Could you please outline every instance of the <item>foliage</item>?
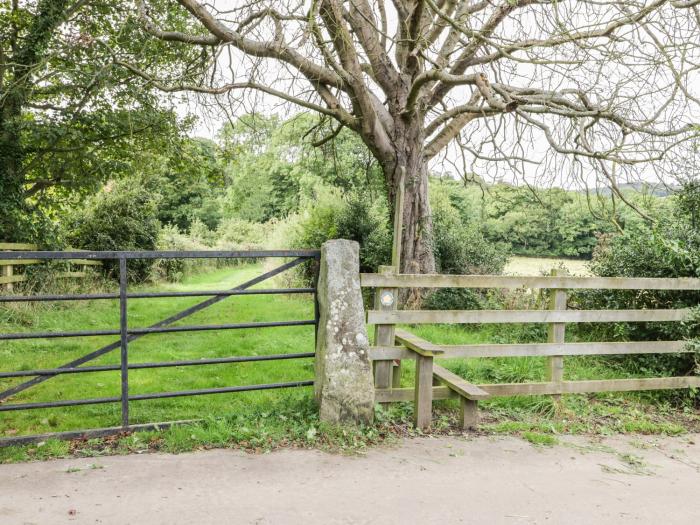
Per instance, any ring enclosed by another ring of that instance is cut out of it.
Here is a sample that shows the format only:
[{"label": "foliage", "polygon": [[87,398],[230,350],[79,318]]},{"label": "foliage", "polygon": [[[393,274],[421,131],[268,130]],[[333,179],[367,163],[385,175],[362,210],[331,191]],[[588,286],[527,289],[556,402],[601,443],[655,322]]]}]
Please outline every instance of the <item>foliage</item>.
[{"label": "foliage", "polygon": [[255,222],[265,222],[273,218],[281,219],[304,208],[314,202],[318,186],[334,187],[343,195],[364,193],[372,200],[382,193],[380,175],[368,150],[353,133],[341,132],[335,139],[318,148],[313,146],[308,134],[310,129],[316,129],[319,122],[311,115],[303,113],[283,122],[277,116],[263,117],[256,115],[246,115],[222,129],[219,135],[226,164],[227,189],[222,199],[222,212],[224,217],[234,217]]},{"label": "foliage", "polygon": [[431,293],[425,300],[422,305],[423,309],[434,310],[466,310],[479,309],[483,308],[484,300],[481,294],[474,290],[463,288],[444,288]]},{"label": "foliage", "polygon": [[[174,65],[174,58],[190,60],[197,52],[187,47],[163,46],[144,36],[132,18],[130,2],[70,2],[63,0],[25,0],[16,2],[2,1],[0,12],[0,209],[0,237],[7,241],[37,241],[52,244],[56,222],[70,205],[74,205],[87,195],[96,192],[105,181],[134,171],[135,160],[144,150],[160,150],[166,142],[177,137],[183,124],[152,85],[129,81],[129,73],[115,65],[114,49],[132,53],[142,62],[158,63],[163,72],[181,68]],[[171,20],[178,23],[176,14]]]},{"label": "foliage", "polygon": [[[602,238],[594,253],[591,268],[596,275],[608,276],[663,277],[700,277],[700,234],[694,224],[700,205],[699,194],[694,183],[683,187],[671,200],[672,214],[660,218],[655,225],[627,229],[623,233]],[[695,307],[700,301],[700,294],[696,291],[661,291],[639,290],[627,291],[602,290],[576,294],[573,299],[584,308],[678,308]],[[621,323],[598,327],[595,333],[604,337],[628,340],[672,340],[694,338],[700,334],[700,324],[691,320],[686,323],[644,323],[629,324]],[[695,368],[694,356],[686,354],[681,356],[669,355],[658,355],[610,358],[627,368],[654,373],[659,371],[677,374],[689,373]],[[585,327],[580,328],[586,332],[592,329]]]},{"label": "foliage", "polygon": [[542,190],[526,187],[514,187],[502,184],[491,188],[489,194],[484,228],[485,234],[490,240],[504,242],[511,244],[513,253],[523,255],[582,257],[590,256],[596,243],[596,235],[612,230],[612,224],[607,221],[596,220],[588,207],[588,203],[582,195],[555,188]]},{"label": "foliage", "polygon": [[[216,246],[221,248],[226,247],[233,249],[262,249],[266,247],[269,235],[276,224],[274,222],[264,223],[257,223],[235,218],[231,218],[223,220],[215,233],[216,239]],[[196,237],[195,233],[191,234]]]},{"label": "foliage", "polygon": [[[156,278],[172,282],[176,282],[182,280],[185,276],[191,272],[193,266],[200,270],[204,270],[206,265],[212,265],[211,260],[184,259],[160,259],[153,262],[152,272],[152,276]],[[201,232],[197,235],[188,235],[180,232],[175,225],[170,224],[161,226],[158,232],[157,243],[156,245],[158,250],[206,250],[207,246],[201,242],[202,236]]]},{"label": "foliage", "polygon": [[211,230],[216,229],[221,219],[221,208],[217,199],[224,186],[223,164],[218,146],[212,141],[201,139],[185,139],[177,143],[153,160],[162,166],[150,184],[160,195],[158,218],[163,224],[171,224],[183,231],[188,231],[197,220]]},{"label": "foliage", "polygon": [[434,185],[431,192],[431,204],[434,229],[434,246],[437,268],[440,273],[457,274],[497,274],[502,271],[507,259],[507,253],[503,244],[496,242],[489,242],[484,236],[478,221],[465,219],[451,199],[448,187],[441,185]]},{"label": "foliage", "polygon": [[[501,243],[487,241],[483,235],[480,221],[473,215],[467,199],[456,184],[445,184],[443,180],[440,184],[433,184],[430,195],[434,230],[434,251],[437,268],[440,273],[453,274],[500,274],[507,260],[506,246]],[[484,291],[454,288],[438,289],[428,296],[423,306],[428,309],[480,309],[485,302]]]},{"label": "foliage", "polygon": [[[75,211],[69,223],[67,238],[72,247],[93,250],[154,250],[157,246],[159,227],[157,216],[158,203],[153,193],[136,178],[126,178],[109,184],[98,193],[86,201],[85,206]],[[148,278],[152,260],[129,260],[129,278],[133,281],[142,281]],[[103,268],[112,276],[118,275],[118,264],[114,261],[104,261]]]},{"label": "foliage", "polygon": [[385,202],[377,201],[373,203],[359,195],[350,195],[344,199],[335,192],[330,192],[319,199],[317,204],[306,209],[296,220],[291,240],[291,247],[308,248],[318,248],[327,240],[340,238],[357,241],[360,245],[360,271],[372,272],[377,271],[379,265],[390,263],[391,233]]},{"label": "foliage", "polygon": [[379,266],[389,264],[391,259],[392,232],[389,223],[388,210],[385,201],[371,202],[367,196],[354,194],[348,198],[336,219],[336,235],[340,238],[357,241],[360,246],[360,271],[367,272],[377,271]]}]

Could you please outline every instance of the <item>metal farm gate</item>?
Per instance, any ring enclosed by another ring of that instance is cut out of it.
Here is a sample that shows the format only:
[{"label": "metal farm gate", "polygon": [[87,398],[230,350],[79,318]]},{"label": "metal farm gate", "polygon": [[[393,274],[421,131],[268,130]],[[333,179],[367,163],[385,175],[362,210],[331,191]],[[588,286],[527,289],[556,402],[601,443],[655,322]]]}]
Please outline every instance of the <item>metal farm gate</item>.
[{"label": "metal farm gate", "polygon": [[[118,340],[55,368],[0,372],[0,379],[17,378],[31,378],[24,382],[0,392],[0,412],[114,403],[121,404],[121,426],[116,427],[4,438],[0,438],[0,446],[26,444],[52,437],[64,439],[104,436],[124,431],[144,430],[168,427],[172,422],[131,425],[129,417],[129,404],[133,401],[311,386],[314,380],[221,387],[180,391],[171,391],[134,395],[129,392],[129,370],[209,365],[310,358],[314,358],[315,352],[212,358],[159,362],[129,363],[129,343],[146,335],[217,330],[254,329],[318,324],[318,304],[315,286],[306,288],[256,288],[252,287],[305,262],[318,261],[321,252],[317,250],[278,250],[274,251],[98,251],[54,252],[46,251],[0,252],[0,260],[111,260],[119,262],[119,293],[56,295],[0,295],[0,302],[29,302],[104,300],[119,300],[120,321],[118,329],[109,329],[63,332],[36,332],[0,333],[0,341],[118,335]],[[181,259],[185,258],[250,259],[277,258],[293,258],[292,260],[228,290],[168,292],[129,292],[127,282],[128,261],[136,259]],[[314,319],[227,324],[172,326],[176,322],[235,295],[264,295],[287,294],[314,294]],[[6,402],[14,395],[60,375],[92,373],[119,370],[121,378],[121,392],[120,396],[26,403]],[[145,328],[129,328],[127,304],[130,299],[168,298],[166,297],[210,297],[205,300]],[[120,353],[120,363],[113,365],[81,366],[117,349]],[[317,264],[313,271],[317,275]]]}]

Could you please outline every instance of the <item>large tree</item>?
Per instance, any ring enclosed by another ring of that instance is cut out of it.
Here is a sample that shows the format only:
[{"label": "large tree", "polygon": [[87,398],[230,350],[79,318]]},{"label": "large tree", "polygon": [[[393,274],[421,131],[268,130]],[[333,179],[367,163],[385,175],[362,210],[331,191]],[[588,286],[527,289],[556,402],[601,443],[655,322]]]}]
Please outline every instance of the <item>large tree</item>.
[{"label": "large tree", "polygon": [[[206,74],[181,78],[165,75],[160,70],[137,67],[125,53],[117,61],[150,84],[166,91],[188,90],[225,96],[227,104],[239,100],[239,93],[263,93],[314,111],[358,133],[382,167],[389,196],[393,203],[401,173],[405,173],[404,229],[402,237],[402,270],[435,271],[427,178],[429,165],[456,140],[466,163],[502,162],[511,170],[557,173],[563,177],[597,173],[615,189],[620,173],[633,168],[644,173],[681,166],[672,154],[698,134],[690,105],[697,104],[700,56],[699,0],[359,0],[255,0],[244,2],[181,0],[173,2],[135,0],[145,30],[162,41],[202,47],[210,58]],[[188,28],[173,27],[169,19],[183,12],[191,18]],[[561,157],[555,165],[543,146]]]},{"label": "large tree", "polygon": [[[0,211],[0,241],[45,240],[47,229],[41,228],[47,212],[55,211],[57,204],[73,201],[80,195],[94,191],[104,181],[129,171],[131,154],[154,146],[157,139],[168,139],[178,132],[178,124],[174,112],[162,104],[162,93],[131,84],[131,75],[113,63],[113,47],[131,51],[136,63],[142,63],[145,57],[156,56],[161,64],[173,63],[173,56],[140,31],[133,31],[135,19],[129,23],[130,6],[124,2],[105,2],[101,0],[0,0]],[[181,65],[188,55],[181,50],[174,50]]]}]

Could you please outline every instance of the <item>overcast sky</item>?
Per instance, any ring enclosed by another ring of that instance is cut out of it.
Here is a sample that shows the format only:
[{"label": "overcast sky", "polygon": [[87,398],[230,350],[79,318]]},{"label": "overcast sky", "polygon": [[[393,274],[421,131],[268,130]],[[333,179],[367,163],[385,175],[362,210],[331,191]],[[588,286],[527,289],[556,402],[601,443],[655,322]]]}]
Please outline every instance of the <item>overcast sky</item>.
[{"label": "overcast sky", "polygon": [[[516,166],[509,163],[491,163],[477,159],[454,144],[444,154],[433,159],[431,169],[439,173],[473,172],[488,181],[499,180],[545,186],[581,187],[602,185],[600,175],[592,167],[584,168],[569,156],[554,154],[542,133],[536,130],[519,136],[517,143],[522,161]],[[594,86],[602,92],[611,91],[619,86],[628,91],[627,99],[634,99],[636,92],[652,114],[656,104],[648,77],[661,84],[666,81],[662,75],[645,77],[643,67],[636,68],[635,60],[644,60],[649,57],[640,50],[630,50],[627,61],[591,68],[569,69],[564,77],[543,78],[541,70],[529,64],[520,64],[510,78],[519,86],[538,85],[551,89],[586,86],[592,71],[599,75]],[[300,110],[289,104],[281,104],[278,99],[258,93],[250,93],[247,97],[234,99],[221,97],[219,107],[213,97],[198,99],[194,96],[186,96],[177,104],[180,115],[193,114],[199,118],[193,134],[214,139],[216,133],[230,118],[254,111],[265,114],[276,114],[285,119]],[[687,153],[674,160],[673,166],[665,171],[665,182],[672,184],[676,182],[676,175],[683,176],[697,175],[698,164],[697,149],[688,148]],[[231,82],[230,76],[235,73],[239,82],[244,75],[238,73],[246,70],[246,58],[235,52],[229,54],[221,52],[218,64],[222,81]],[[478,119],[473,126],[474,136],[499,138],[493,142],[514,140],[514,133],[507,125],[492,131],[492,119]],[[272,60],[257,65],[256,73],[269,81],[285,85],[289,72]],[[619,173],[619,183],[646,181],[653,183],[660,182],[657,174],[648,166],[639,165],[625,173]],[[700,122],[700,107],[690,104],[675,115],[676,120]],[[686,83],[692,95],[700,98],[700,74],[694,70]],[[228,9],[241,6],[241,2],[229,0],[215,0],[212,4],[219,8]],[[465,88],[455,90],[457,103],[462,103],[467,96]],[[530,20],[533,35],[537,30],[538,20]],[[582,22],[566,20],[572,27],[586,25]],[[505,26],[504,32],[511,30],[524,29]],[[519,21],[527,29],[528,19]],[[390,10],[390,25],[395,21]]]}]

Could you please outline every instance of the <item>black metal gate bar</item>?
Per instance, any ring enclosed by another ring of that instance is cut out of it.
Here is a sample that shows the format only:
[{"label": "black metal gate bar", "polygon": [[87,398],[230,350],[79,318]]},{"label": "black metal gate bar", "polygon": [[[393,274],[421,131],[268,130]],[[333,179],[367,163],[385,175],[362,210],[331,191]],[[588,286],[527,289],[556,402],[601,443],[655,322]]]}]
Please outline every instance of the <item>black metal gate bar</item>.
[{"label": "black metal gate bar", "polygon": [[[194,366],[231,363],[297,359],[315,357],[315,352],[307,352],[305,353],[277,354],[254,356],[240,356],[204,359],[161,362],[129,363],[127,369],[132,370],[188,366]],[[7,378],[39,376],[99,372],[114,371],[121,370],[121,364],[117,365],[106,365],[85,367],[41,369],[12,372],[0,372],[0,379]]]},{"label": "black metal gate bar", "polygon": [[127,261],[125,257],[119,257],[119,263],[120,317],[120,354],[121,376],[121,405],[122,427],[127,427],[129,424],[129,398],[128,375],[128,334],[127,291]]},{"label": "black metal gate bar", "polygon": [[[0,373],[0,378],[35,376],[32,380],[16,386],[0,394],[0,400],[57,375],[120,370],[121,390],[120,396],[71,400],[10,404],[0,404],[0,412],[103,404],[119,402],[121,407],[121,426],[107,429],[4,438],[0,438],[0,447],[15,444],[25,444],[52,437],[71,438],[86,432],[102,436],[138,428],[144,425],[131,426],[129,419],[129,403],[134,401],[274,389],[312,386],[312,380],[152,393],[129,395],[129,370],[182,366],[194,366],[313,357],[315,353],[304,353],[258,356],[236,356],[195,360],[129,364],[129,342],[148,334],[283,326],[318,325],[318,299],[315,279],[313,288],[254,290],[245,289],[319,255],[318,251],[287,251],[283,252],[245,252],[245,257],[298,255],[298,258],[224,292],[160,292],[129,294],[127,277],[128,259],[141,258],[228,257],[237,252],[101,252],[79,252],[82,259],[110,255],[119,262],[119,306],[120,316],[119,331],[107,330],[75,332],[0,334],[0,340],[37,338],[74,337],[90,335],[120,335],[120,340],[58,368]],[[167,326],[173,323],[233,295],[285,293],[314,293],[314,320],[262,322],[192,326]],[[129,297],[142,298],[190,296],[211,295],[208,299],[146,328],[129,329],[127,305]],[[81,297],[65,295],[19,297],[20,301],[99,299],[114,299],[116,294],[87,294]],[[120,360],[118,365],[79,367],[83,363],[120,347]],[[72,252],[22,252],[23,258],[74,259]],[[151,428],[167,426],[173,423],[147,425]],[[8,252],[0,252],[0,259],[8,259]],[[5,295],[3,302],[19,298]],[[12,258],[19,258],[17,252],[11,252]]]},{"label": "black metal gate bar", "polygon": [[145,394],[132,395],[125,398],[121,396],[72,400],[66,400],[50,402],[42,402],[15,404],[0,404],[0,412],[64,407],[122,402],[146,400],[191,396],[216,394],[264,390],[311,386],[315,384],[313,380],[291,382],[212,388],[181,391],[161,392]]},{"label": "black metal gate bar", "polygon": [[[215,330],[262,328],[312,325],[316,324],[316,320],[295,320],[291,321],[279,321],[225,324],[213,325],[196,325],[137,328],[126,329],[127,334],[140,336],[159,333],[188,332]],[[114,335],[121,335],[122,331],[121,330],[104,330],[69,332],[36,332],[0,334],[0,340],[15,340],[83,337]]]},{"label": "black metal gate bar", "polygon": [[49,251],[0,251],[0,260],[11,259],[15,260],[38,259],[64,260],[69,259],[118,259],[122,258],[131,259],[172,259],[195,258],[244,259],[279,258],[284,257],[294,257],[307,259],[318,258],[321,253],[317,250],[254,250],[250,251],[230,250],[226,251],[208,250],[204,251],[63,251],[59,252]]},{"label": "black metal gate bar", "polygon": [[[211,296],[263,295],[277,295],[315,293],[315,288],[283,288],[281,289],[252,289],[230,290],[195,291],[181,292],[143,292],[127,293],[127,299],[154,298],[190,297]],[[0,302],[37,302],[60,301],[95,300],[114,299],[120,299],[120,293],[105,293],[103,294],[48,295],[22,296],[0,296]]]},{"label": "black metal gate bar", "polygon": [[121,426],[117,427],[109,427],[97,429],[88,429],[68,431],[2,438],[0,440],[0,447],[19,446],[27,445],[44,441],[51,439],[68,440],[79,439],[91,439],[110,436],[126,432],[157,431],[164,430],[177,425],[192,424],[204,421],[201,419],[192,419],[157,423],[133,424],[125,428]]},{"label": "black metal gate bar", "polygon": [[0,340],[14,340],[37,339],[64,338],[75,337],[109,336],[107,335],[120,335],[121,331],[118,329],[110,329],[108,330],[74,331],[74,332],[26,332],[0,334]]},{"label": "black metal gate bar", "polygon": [[[278,257],[296,256],[297,258],[231,289],[230,291],[243,290],[273,277],[312,258],[320,257],[320,252],[308,250],[295,251],[275,252]],[[228,295],[219,295],[197,304],[151,326],[153,328],[168,325],[204,309],[228,297]],[[122,341],[117,341],[59,367],[60,368],[73,368],[95,359],[120,347]],[[50,379],[53,375],[39,376],[0,393],[0,401]],[[0,252],[0,259],[6,259],[19,253],[24,254],[28,252]],[[52,254],[57,256],[66,252],[33,252],[44,254]],[[114,252],[77,252],[82,254],[107,253],[116,253]],[[143,336],[139,334],[129,336],[131,341]],[[230,254],[233,252],[216,252]],[[305,255],[298,255],[303,251]],[[262,253],[260,252],[247,252],[251,253]],[[50,255],[44,258],[52,258]]]}]

